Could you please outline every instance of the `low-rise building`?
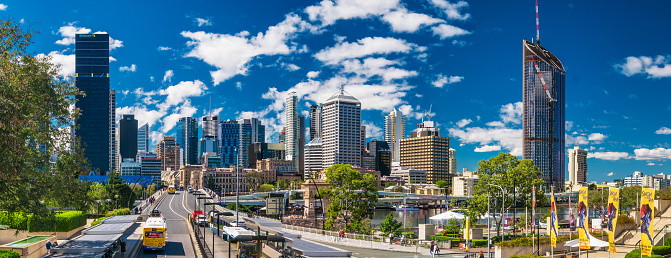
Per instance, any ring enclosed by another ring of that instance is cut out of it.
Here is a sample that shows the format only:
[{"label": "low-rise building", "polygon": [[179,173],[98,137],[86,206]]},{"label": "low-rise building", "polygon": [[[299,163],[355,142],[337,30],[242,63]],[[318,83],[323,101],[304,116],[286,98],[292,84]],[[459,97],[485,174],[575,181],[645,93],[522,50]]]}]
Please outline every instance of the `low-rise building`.
[{"label": "low-rise building", "polygon": [[465,196],[471,196],[473,191],[474,186],[479,182],[478,176],[476,172],[472,171],[468,171],[464,167],[462,175],[456,176],[453,179],[453,191],[452,195],[460,197]]},{"label": "low-rise building", "polygon": [[180,175],[180,181],[184,187],[189,186],[190,186],[194,189],[201,189],[195,187],[194,184],[198,184],[191,181],[193,177],[192,178],[192,173],[199,171],[202,171],[203,167],[202,165],[187,165],[181,167],[179,177]]},{"label": "low-rise building", "polygon": [[236,172],[239,172],[240,192],[249,192],[249,187],[246,180],[245,174],[254,172],[252,169],[241,169],[238,171],[236,171],[235,166],[230,168],[218,168],[213,170],[211,169],[206,170],[202,177],[204,177],[203,182],[207,182],[209,179],[209,177],[214,177],[214,181],[215,189],[210,189],[216,191],[220,191],[223,193],[236,193]]},{"label": "low-rise building", "polygon": [[262,172],[263,172],[263,183],[269,183],[277,181],[277,175],[281,173],[282,174],[295,174],[299,171],[296,171],[294,163],[296,161],[288,160],[282,160],[274,158],[269,158],[265,159],[256,161],[256,170]]},{"label": "low-rise building", "polygon": [[380,183],[382,186],[386,186],[387,183],[392,183],[400,186],[405,185],[406,182],[404,178],[399,176],[382,176]]},{"label": "low-rise building", "polygon": [[399,177],[403,178],[406,184],[427,184],[427,172],[423,170],[413,169],[411,168],[401,167],[398,162],[393,162],[391,174],[392,177]]}]

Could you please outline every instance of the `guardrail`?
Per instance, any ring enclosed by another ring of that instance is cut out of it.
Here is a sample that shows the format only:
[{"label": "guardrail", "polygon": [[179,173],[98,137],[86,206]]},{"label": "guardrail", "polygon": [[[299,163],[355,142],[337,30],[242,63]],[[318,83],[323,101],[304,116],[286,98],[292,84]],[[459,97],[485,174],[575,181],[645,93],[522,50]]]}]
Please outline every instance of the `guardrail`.
[{"label": "guardrail", "polygon": [[207,258],[214,258],[214,256],[212,252],[205,242],[205,237],[203,233],[201,232],[200,227],[196,222],[196,221],[190,219],[190,214],[186,213],[189,218],[189,222],[194,230],[193,231],[196,238],[199,244],[199,249],[202,255]]},{"label": "guardrail", "polygon": [[[382,248],[374,248],[374,243],[387,243],[388,245],[395,244],[407,247],[414,247],[416,252],[418,247],[423,245],[427,241],[415,239],[404,239],[402,242],[399,237],[395,237],[390,241],[389,237],[376,235],[359,234],[351,233],[345,233],[343,237],[339,232],[319,229],[283,224],[283,228],[291,230],[299,231],[322,235],[325,242],[332,242],[352,246],[358,246],[363,248],[380,249]],[[353,240],[346,243],[344,243],[349,240]]]}]

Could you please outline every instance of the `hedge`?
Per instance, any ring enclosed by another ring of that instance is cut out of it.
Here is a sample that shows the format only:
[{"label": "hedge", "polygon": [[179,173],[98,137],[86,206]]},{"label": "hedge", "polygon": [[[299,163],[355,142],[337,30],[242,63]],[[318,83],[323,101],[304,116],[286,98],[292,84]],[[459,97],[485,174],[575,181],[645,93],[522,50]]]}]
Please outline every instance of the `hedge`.
[{"label": "hedge", "polygon": [[[642,257],[641,254],[641,249],[635,249],[625,255],[625,258],[638,258]],[[659,258],[663,258],[663,256],[658,254],[655,254],[654,250],[654,246],[653,248],[653,252],[652,256],[645,256],[643,257]]]},{"label": "hedge", "polygon": [[10,250],[3,250],[1,251],[0,252],[0,258],[20,258],[21,256],[18,252]]},{"label": "hedge", "polygon": [[669,238],[665,238],[664,243],[665,246],[671,246],[671,237]]},{"label": "hedge", "polygon": [[79,211],[59,211],[55,213],[55,218],[41,217],[19,213],[10,214],[5,211],[0,211],[0,224],[8,225],[11,229],[25,230],[32,232],[53,232],[54,230],[57,232],[66,232],[82,226],[86,225],[86,215]]},{"label": "hedge", "polygon": [[617,224],[620,225],[632,225],[637,223],[634,219],[627,215],[618,215],[617,220]]},{"label": "hedge", "polygon": [[122,209],[116,209],[112,212],[112,216],[123,215],[130,215],[130,209],[126,208]]}]

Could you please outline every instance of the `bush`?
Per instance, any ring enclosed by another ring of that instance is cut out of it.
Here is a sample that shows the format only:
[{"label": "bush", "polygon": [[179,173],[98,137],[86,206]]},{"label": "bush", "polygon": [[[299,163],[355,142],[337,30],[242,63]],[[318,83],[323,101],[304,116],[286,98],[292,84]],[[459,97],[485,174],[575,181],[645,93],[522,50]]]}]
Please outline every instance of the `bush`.
[{"label": "bush", "polygon": [[55,212],[54,217],[40,217],[32,215],[27,215],[23,213],[15,213],[11,214],[5,211],[0,211],[0,224],[6,225],[13,229],[24,230],[31,232],[53,232],[54,230],[57,232],[66,232],[86,224],[86,215],[79,211],[61,211]]},{"label": "bush", "polygon": [[671,246],[671,237],[669,238],[665,238],[664,243],[665,246]]},{"label": "bush", "polygon": [[[530,237],[521,237],[516,239],[508,241],[501,242],[496,244],[496,246],[521,247],[519,246],[532,246],[532,238]],[[572,236],[562,236],[558,237],[557,242],[558,243],[568,241],[571,239],[576,239],[578,235],[574,235]],[[540,241],[540,244],[549,244],[551,241],[550,237],[541,237],[535,239],[537,245]]]},{"label": "bush", "polygon": [[666,255],[671,254],[671,246],[654,246],[652,249],[653,254],[662,255],[662,256]]},{"label": "bush", "polygon": [[632,218],[627,215],[618,215],[617,220],[617,224],[620,225],[632,225],[636,224],[636,221]]},{"label": "bush", "polygon": [[26,214],[20,213],[10,213],[6,211],[0,211],[0,225],[6,225],[13,229],[22,230],[27,230],[28,228],[28,217],[24,215]]},{"label": "bush", "polygon": [[70,231],[79,227],[86,225],[87,219],[86,215],[79,211],[68,211],[56,215],[56,232],[65,232]]},{"label": "bush", "polygon": [[[641,256],[641,249],[635,249],[625,255],[625,258],[640,258]],[[658,254],[655,254],[654,250],[654,246],[653,248],[653,252],[652,256],[647,256],[645,257],[658,258],[663,258],[663,256]]]},{"label": "bush", "polygon": [[435,236],[430,236],[431,241],[432,240],[445,242],[450,241],[456,241],[460,240],[460,238],[444,236],[433,235]]},{"label": "bush", "polygon": [[123,215],[130,215],[130,209],[126,208],[122,208],[124,209],[116,209],[112,212],[112,216]]},{"label": "bush", "polygon": [[402,232],[401,234],[406,236],[407,239],[413,239],[415,236],[414,232]]},{"label": "bush", "polygon": [[472,239],[472,247],[486,247],[487,245],[488,240],[486,239]]},{"label": "bush", "polygon": [[11,250],[3,250],[1,251],[0,252],[0,258],[19,258],[22,256],[19,253]]}]

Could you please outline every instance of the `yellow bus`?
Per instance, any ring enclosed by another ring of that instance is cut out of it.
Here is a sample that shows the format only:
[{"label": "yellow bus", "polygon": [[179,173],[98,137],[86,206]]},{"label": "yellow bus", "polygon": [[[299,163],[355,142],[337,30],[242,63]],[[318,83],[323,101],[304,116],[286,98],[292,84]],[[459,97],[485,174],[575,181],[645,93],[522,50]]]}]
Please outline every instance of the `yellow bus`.
[{"label": "yellow bus", "polygon": [[174,185],[170,185],[168,188],[168,194],[175,194],[175,190],[176,190]]},{"label": "yellow bus", "polygon": [[162,217],[149,217],[145,223],[143,230],[143,240],[142,242],[143,250],[165,250],[166,240],[166,235],[167,225],[165,219]]}]

